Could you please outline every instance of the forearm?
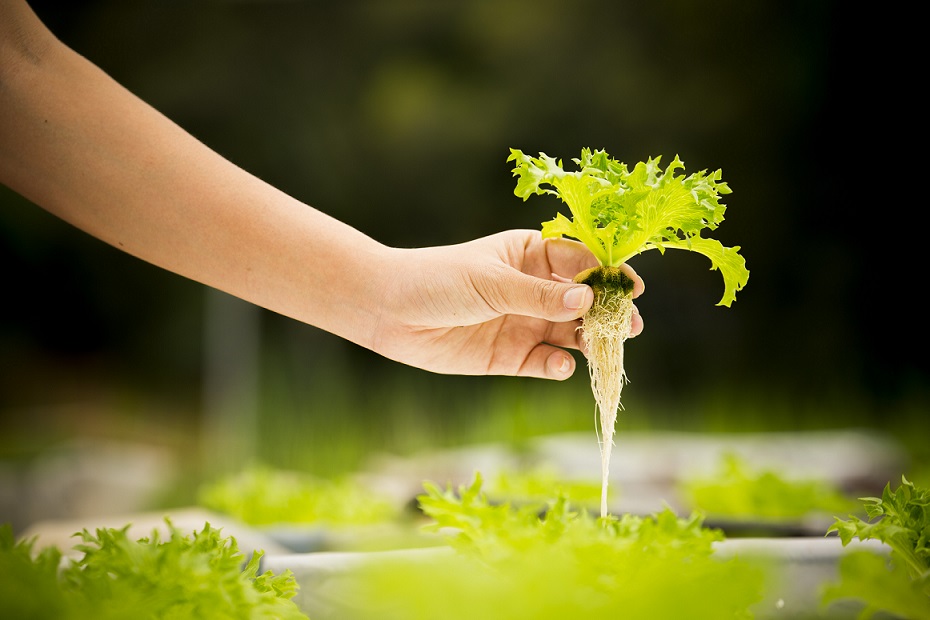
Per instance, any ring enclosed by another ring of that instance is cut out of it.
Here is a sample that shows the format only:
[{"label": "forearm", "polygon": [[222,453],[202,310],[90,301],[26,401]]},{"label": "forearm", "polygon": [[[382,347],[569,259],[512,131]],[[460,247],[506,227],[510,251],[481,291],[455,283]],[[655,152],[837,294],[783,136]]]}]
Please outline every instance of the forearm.
[{"label": "forearm", "polygon": [[[0,67],[0,181],[32,201],[83,230],[146,261],[253,302],[274,311],[317,326],[367,346],[375,319],[370,313],[372,296],[380,289],[371,266],[382,263],[387,250],[367,236],[303,204],[231,164],[109,78],[103,72],[55,40],[27,16],[13,41],[4,36]],[[357,303],[364,296],[370,303]]]}]

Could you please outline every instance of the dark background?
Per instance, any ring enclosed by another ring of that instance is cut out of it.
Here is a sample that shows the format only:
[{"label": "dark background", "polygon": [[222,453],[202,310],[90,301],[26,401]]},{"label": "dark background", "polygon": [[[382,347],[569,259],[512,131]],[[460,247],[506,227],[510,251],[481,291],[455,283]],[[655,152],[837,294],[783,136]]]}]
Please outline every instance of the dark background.
[{"label": "dark background", "polygon": [[[911,62],[902,25],[895,17],[854,12],[849,3],[831,1],[489,2],[300,2],[294,1],[136,2],[100,1],[30,3],[57,36],[222,155],[308,204],[342,219],[388,245],[411,246],[454,243],[513,227],[536,228],[559,206],[548,198],[517,199],[507,157],[509,147],[571,159],[584,147],[599,148],[630,164],[650,156],[681,157],[688,172],[720,168],[731,188],[725,222],[714,235],[726,245],[740,245],[752,275],[732,308],[717,307],[723,282],[700,255],[647,253],[630,261],[648,284],[639,305],[647,330],[627,347],[627,415],[661,406],[668,426],[685,426],[697,407],[724,407],[734,429],[745,416],[790,428],[814,416],[823,424],[907,425],[910,436],[927,437],[928,371],[925,342],[922,166],[912,153],[924,120],[920,101],[896,75]],[[8,429],[30,426],[29,410],[116,393],[116,406],[135,412],[156,401],[164,421],[196,415],[202,398],[205,287],[123,255],[0,187],[0,263],[4,268],[4,302],[0,307],[0,412]],[[449,394],[479,394],[503,384],[526,390],[557,390],[533,380],[444,377],[396,365],[319,331],[260,311],[262,408],[269,408],[268,384],[282,386],[293,402],[323,381],[346,391],[378,394],[355,404],[355,415],[388,426],[383,411],[403,384],[435,410],[448,405]],[[583,367],[562,389],[587,389]],[[586,402],[583,427],[591,425]]]}]

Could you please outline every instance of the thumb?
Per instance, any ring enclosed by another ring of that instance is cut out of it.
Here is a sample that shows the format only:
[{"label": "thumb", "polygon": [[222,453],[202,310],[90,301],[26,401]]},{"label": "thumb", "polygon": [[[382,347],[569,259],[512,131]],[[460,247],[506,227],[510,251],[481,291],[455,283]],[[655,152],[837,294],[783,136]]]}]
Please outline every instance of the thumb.
[{"label": "thumb", "polygon": [[501,301],[497,309],[504,314],[515,314],[534,317],[556,322],[564,322],[577,319],[584,315],[594,302],[593,290],[588,285],[559,282],[540,278],[517,272],[513,278],[505,278],[499,282],[502,289],[497,297]]}]

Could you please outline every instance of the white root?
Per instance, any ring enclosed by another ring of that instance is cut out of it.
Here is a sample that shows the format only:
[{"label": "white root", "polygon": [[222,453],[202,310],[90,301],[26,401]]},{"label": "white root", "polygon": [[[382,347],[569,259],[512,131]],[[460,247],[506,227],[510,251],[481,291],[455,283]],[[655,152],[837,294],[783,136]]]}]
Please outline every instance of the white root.
[{"label": "white root", "polygon": [[621,408],[620,398],[623,386],[628,380],[624,368],[624,343],[630,337],[633,311],[632,297],[602,290],[598,292],[598,299],[583,319],[582,338],[586,348],[591,385],[599,415],[600,432],[599,437],[602,472],[601,517],[607,517],[607,496],[610,458],[612,449],[615,424],[618,412]]}]

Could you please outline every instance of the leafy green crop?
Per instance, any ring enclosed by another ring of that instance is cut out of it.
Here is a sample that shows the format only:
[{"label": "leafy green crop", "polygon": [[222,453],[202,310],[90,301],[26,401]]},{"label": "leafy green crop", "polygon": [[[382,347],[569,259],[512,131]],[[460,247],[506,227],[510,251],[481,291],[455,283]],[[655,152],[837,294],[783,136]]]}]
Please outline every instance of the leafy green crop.
[{"label": "leafy green crop", "polygon": [[890,547],[890,566],[881,556],[865,551],[852,553],[842,559],[840,567],[841,581],[825,589],[824,603],[844,598],[854,598],[866,602],[863,618],[879,611],[888,611],[906,618],[930,618],[930,489],[919,487],[902,476],[902,484],[894,491],[888,483],[884,489],[881,497],[862,498],[869,521],[853,516],[846,520],[837,518],[827,533],[836,531],[845,547],[855,538],[860,540],[875,539]]},{"label": "leafy green crop", "polygon": [[82,558],[63,564],[60,549],[46,548],[37,554],[33,550],[35,539],[15,542],[9,525],[0,530],[0,617],[72,620],[89,618],[102,619],[193,619],[214,620],[307,619],[291,599],[296,593],[297,585],[290,570],[276,576],[269,571],[258,575],[261,552],[254,553],[248,563],[232,537],[223,538],[220,531],[207,524],[199,531],[185,536],[168,521],[170,537],[162,541],[156,529],[150,538],[130,540],[127,526],[121,529],[97,529],[95,535],[86,530],[79,534],[82,540],[74,549],[83,552]]},{"label": "leafy green crop", "polygon": [[851,511],[856,508],[855,503],[834,486],[823,480],[789,480],[774,471],[751,471],[747,464],[735,455],[729,454],[722,459],[720,471],[709,479],[695,478],[682,483],[682,492],[694,508],[709,516],[720,516],[749,519],[791,520],[807,517],[814,513],[828,514]]},{"label": "leafy green crop", "polygon": [[[58,573],[62,558],[61,550],[49,546],[36,553],[34,549],[34,540],[15,541],[11,525],[0,525],[0,618],[44,619],[67,620],[84,617],[83,602],[73,595],[66,592],[58,578]],[[75,602],[80,602],[80,609],[76,608]]]},{"label": "leafy green crop", "polygon": [[543,467],[525,471],[500,471],[489,481],[484,486],[486,494],[494,499],[501,499],[516,503],[547,501],[555,496],[562,496],[574,505],[585,506],[595,505],[599,501],[601,492],[600,483],[596,481],[566,479],[554,471]]},{"label": "leafy green crop", "polygon": [[663,172],[659,156],[637,164],[630,170],[625,163],[612,159],[604,150],[583,149],[575,171],[565,170],[561,161],[542,153],[533,158],[512,148],[507,161],[515,161],[513,175],[518,178],[514,193],[525,201],[533,194],[550,194],[558,197],[569,207],[571,219],[559,212],[554,219],[541,224],[543,238],[573,237],[587,246],[599,262],[599,266],[574,275],[572,281],[589,285],[594,293],[594,302],[583,318],[581,338],[588,362],[591,385],[599,413],[602,486],[601,495],[601,517],[607,516],[609,466],[616,420],[623,387],[627,380],[624,358],[624,342],[631,337],[634,313],[633,297],[634,281],[621,267],[630,257],[648,250],[682,249],[699,253],[711,260],[711,270],[719,270],[724,280],[724,293],[717,305],[730,306],[750,276],[738,247],[725,247],[717,240],[700,236],[705,229],[715,230],[724,219],[725,207],[719,200],[720,195],[732,193],[729,186],[721,180],[721,171],[678,174],[685,167],[677,155]]},{"label": "leafy green crop", "polygon": [[442,618],[448,620],[532,618],[536,620],[579,618],[722,619],[752,617],[749,608],[762,597],[763,573],[759,568],[739,560],[715,558],[713,544],[723,538],[719,531],[705,528],[697,514],[683,520],[669,510],[644,518],[628,515],[598,519],[574,510],[564,498],[515,507],[507,503],[495,504],[483,493],[480,475],[472,484],[455,490],[428,483],[419,499],[423,511],[433,519],[431,528],[448,536],[453,552],[421,562],[408,560],[371,565],[350,597],[360,608],[349,619],[409,620]]},{"label": "leafy green crop", "polygon": [[304,524],[337,525],[357,525],[387,522],[398,517],[399,509],[386,498],[350,480],[325,480],[297,472],[283,471],[264,466],[256,466],[203,486],[199,494],[199,503],[204,507],[235,517],[244,522],[253,525]]},{"label": "leafy green crop", "polygon": [[717,240],[701,237],[702,229],[714,230],[724,219],[725,208],[718,195],[731,193],[729,186],[721,180],[721,171],[694,173],[686,177],[677,173],[685,168],[677,155],[664,171],[660,167],[660,157],[650,158],[629,170],[626,164],[613,159],[603,150],[583,149],[579,159],[573,159],[579,169],[566,172],[561,161],[541,153],[538,157],[528,156],[516,149],[511,149],[508,161],[515,161],[514,176],[519,177],[514,193],[525,200],[532,194],[552,194],[563,200],[571,212],[571,219],[560,213],[552,220],[542,223],[543,237],[572,237],[584,243],[603,266],[617,266],[645,250],[684,249],[702,254],[711,260],[711,270],[719,270],[724,279],[725,291],[718,305],[731,306],[736,294],[747,282],[749,274],[738,247],[725,247]]}]

